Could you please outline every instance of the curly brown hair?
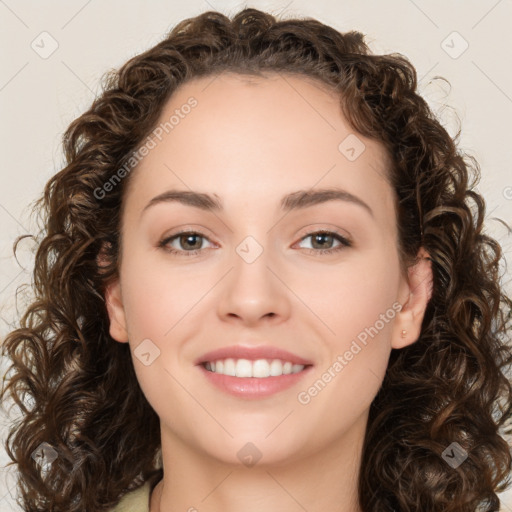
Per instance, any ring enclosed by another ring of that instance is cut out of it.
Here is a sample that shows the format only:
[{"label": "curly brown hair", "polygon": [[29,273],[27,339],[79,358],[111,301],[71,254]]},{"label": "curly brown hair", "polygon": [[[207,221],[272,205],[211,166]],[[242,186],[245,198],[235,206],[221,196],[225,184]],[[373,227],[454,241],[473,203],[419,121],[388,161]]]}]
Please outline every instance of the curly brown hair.
[{"label": "curly brown hair", "polygon": [[[128,161],[151,132],[164,105],[179,86],[191,79],[225,72],[261,76],[266,72],[293,74],[318,80],[339,97],[341,110],[354,130],[381,143],[390,156],[389,180],[397,195],[399,247],[403,265],[412,265],[421,246],[431,255],[433,288],[418,341],[405,348],[392,351],[384,381],[370,408],[359,479],[359,500],[364,512],[415,511],[470,512],[499,510],[498,493],[506,488],[512,464],[510,449],[503,436],[512,411],[512,385],[505,371],[512,361],[506,336],[511,319],[512,303],[501,283],[502,249],[496,240],[483,233],[485,201],[474,189],[481,175],[477,160],[461,152],[456,145],[460,130],[452,139],[417,91],[417,74],[412,64],[402,54],[374,55],[369,49],[361,32],[342,33],[314,19],[281,19],[249,7],[230,18],[213,10],[178,23],[160,43],[104,75],[102,94],[70,125],[62,138],[67,165],[50,179],[36,205],[45,224],[38,235],[33,276],[34,299],[22,317],[18,328],[7,335],[2,350],[12,360],[2,398],[9,393],[23,414],[12,426],[5,445],[18,470],[18,486],[25,511],[103,511],[115,505],[123,495],[150,480],[153,487],[164,475],[159,463],[160,421],[139,387],[127,344],[112,342],[104,294],[105,286],[118,276],[122,203],[130,174],[106,194],[97,193]],[[31,455],[46,442],[59,455],[44,476]],[[467,452],[467,460],[454,469],[443,458],[443,451],[455,441]],[[102,253],[107,264],[100,267],[97,261]]]}]

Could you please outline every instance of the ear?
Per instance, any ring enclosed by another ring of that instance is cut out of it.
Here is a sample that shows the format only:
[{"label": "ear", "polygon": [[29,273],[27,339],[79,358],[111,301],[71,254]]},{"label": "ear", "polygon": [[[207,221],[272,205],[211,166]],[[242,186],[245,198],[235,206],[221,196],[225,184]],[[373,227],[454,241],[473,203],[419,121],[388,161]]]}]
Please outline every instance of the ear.
[{"label": "ear", "polygon": [[109,331],[112,338],[119,342],[128,342],[128,335],[126,325],[126,318],[123,304],[120,283],[118,278],[115,281],[108,285],[105,290],[105,297],[107,309],[110,321]]},{"label": "ear", "polygon": [[[422,246],[418,252],[419,261],[408,269],[408,277],[403,279],[400,285],[399,294],[399,301],[402,307],[396,316],[393,329],[392,348],[399,349],[414,343],[420,337],[421,327],[425,311],[432,294],[433,279],[430,256]],[[406,331],[405,336],[402,336],[402,331]]]},{"label": "ear", "polygon": [[[126,320],[122,298],[121,288],[119,278],[118,278],[106,285],[105,292],[105,300],[110,323],[109,331],[112,338],[117,341],[122,342],[128,342],[128,335],[126,325]],[[103,243],[96,260],[99,270],[109,265],[108,251]]]}]

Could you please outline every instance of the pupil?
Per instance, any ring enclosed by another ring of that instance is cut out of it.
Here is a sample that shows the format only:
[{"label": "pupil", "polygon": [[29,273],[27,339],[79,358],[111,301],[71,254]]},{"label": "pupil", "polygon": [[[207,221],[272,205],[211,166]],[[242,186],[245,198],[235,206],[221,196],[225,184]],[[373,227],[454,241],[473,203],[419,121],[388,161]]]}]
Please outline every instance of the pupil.
[{"label": "pupil", "polygon": [[[325,233],[320,233],[322,234],[317,234],[314,238],[316,242],[319,239],[325,239],[326,237],[329,238],[332,236]],[[324,245],[325,247],[325,244],[321,244],[321,246]]]},{"label": "pupil", "polygon": [[[189,242],[189,241],[193,239],[198,238],[198,235],[185,235],[182,237],[182,241],[184,238],[185,242],[185,247]],[[194,244],[192,241],[191,245],[193,246]],[[197,245],[197,242],[196,243]]]}]

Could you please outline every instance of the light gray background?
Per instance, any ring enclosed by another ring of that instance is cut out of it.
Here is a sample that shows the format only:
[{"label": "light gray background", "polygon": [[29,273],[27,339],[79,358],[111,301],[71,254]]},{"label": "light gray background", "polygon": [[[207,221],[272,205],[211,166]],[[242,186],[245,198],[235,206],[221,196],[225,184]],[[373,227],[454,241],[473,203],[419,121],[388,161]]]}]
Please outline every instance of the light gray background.
[{"label": "light gray background", "polygon": [[[457,128],[454,111],[460,116],[463,130],[459,147],[478,159],[482,169],[482,178],[478,189],[487,200],[487,231],[500,241],[511,266],[511,237],[493,217],[498,217],[512,225],[512,130],[510,122],[512,111],[512,0],[431,1],[421,0],[365,1],[347,0],[286,0],[241,2],[214,0],[197,0],[182,2],[171,0],[134,1],[130,2],[87,0],[32,2],[25,0],[0,0],[0,38],[2,57],[0,69],[1,149],[0,186],[0,338],[4,337],[16,319],[14,294],[19,285],[30,282],[32,263],[29,242],[21,243],[19,260],[25,271],[13,259],[12,242],[17,235],[35,231],[34,223],[29,214],[28,204],[38,197],[49,177],[59,170],[63,161],[60,146],[61,135],[70,122],[88,107],[98,91],[100,75],[161,40],[166,32],[180,20],[211,9],[230,15],[244,6],[261,8],[276,15],[316,17],[342,31],[356,29],[365,33],[372,49],[378,53],[400,52],[416,65],[422,93],[453,136]],[[14,473],[3,469],[0,473],[0,511],[20,510],[14,504]],[[502,510],[512,512],[512,490],[505,494]],[[437,74],[444,77],[451,83],[451,89],[442,81],[428,81]],[[0,446],[0,467],[10,460]],[[505,278],[510,293],[510,270]],[[17,306],[23,311],[23,295]],[[53,44],[57,49],[49,56]]]}]

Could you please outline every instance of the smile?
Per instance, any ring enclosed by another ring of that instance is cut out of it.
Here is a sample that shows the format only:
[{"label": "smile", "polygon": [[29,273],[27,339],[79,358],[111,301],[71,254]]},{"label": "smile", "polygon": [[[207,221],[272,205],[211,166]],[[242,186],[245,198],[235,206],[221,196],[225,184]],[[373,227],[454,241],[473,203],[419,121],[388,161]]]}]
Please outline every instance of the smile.
[{"label": "smile", "polygon": [[230,395],[248,400],[265,398],[291,388],[296,385],[311,372],[313,365],[292,364],[290,361],[261,359],[252,361],[244,359],[229,359],[207,362],[196,366],[203,374],[209,383],[218,389]]}]

